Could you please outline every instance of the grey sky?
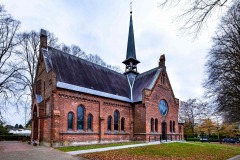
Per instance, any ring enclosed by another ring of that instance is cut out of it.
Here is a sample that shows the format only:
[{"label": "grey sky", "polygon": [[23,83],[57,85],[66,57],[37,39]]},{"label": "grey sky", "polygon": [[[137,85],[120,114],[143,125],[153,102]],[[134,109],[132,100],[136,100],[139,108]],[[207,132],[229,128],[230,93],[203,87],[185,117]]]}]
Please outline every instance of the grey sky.
[{"label": "grey sky", "polygon": [[[113,65],[119,65],[124,71],[124,66],[121,62],[125,59],[127,46],[127,40],[129,24],[129,0],[50,0],[36,0],[32,1],[28,0],[2,0],[0,3],[4,4],[6,9],[13,17],[21,22],[21,31],[27,31],[34,30],[38,31],[42,28],[54,33],[59,38],[59,42],[62,42],[68,45],[75,44],[87,53],[97,54],[107,63]],[[211,21],[199,37],[199,38],[193,41],[192,36],[189,35],[179,36],[178,28],[183,23],[177,22],[174,18],[181,12],[175,8],[162,10],[158,7],[157,0],[138,0],[133,2],[133,21],[137,59],[141,62],[138,66],[138,71],[142,73],[158,65],[158,61],[161,54],[165,54],[167,70],[175,96],[181,100],[198,97],[202,96],[203,91],[202,86],[202,81],[204,77],[204,65],[207,53],[211,46],[211,37],[213,36],[216,25],[217,19],[212,18]],[[23,116],[15,115],[14,119],[8,119],[12,124],[25,122]]]}]

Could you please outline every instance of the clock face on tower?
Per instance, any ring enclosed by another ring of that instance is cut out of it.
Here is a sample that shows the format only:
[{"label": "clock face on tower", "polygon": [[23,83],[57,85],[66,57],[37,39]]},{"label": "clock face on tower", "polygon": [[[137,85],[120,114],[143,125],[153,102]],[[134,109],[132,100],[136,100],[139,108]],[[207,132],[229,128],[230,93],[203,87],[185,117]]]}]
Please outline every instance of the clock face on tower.
[{"label": "clock face on tower", "polygon": [[164,100],[160,100],[159,104],[158,105],[159,110],[161,115],[166,116],[168,112],[168,106],[166,101]]}]

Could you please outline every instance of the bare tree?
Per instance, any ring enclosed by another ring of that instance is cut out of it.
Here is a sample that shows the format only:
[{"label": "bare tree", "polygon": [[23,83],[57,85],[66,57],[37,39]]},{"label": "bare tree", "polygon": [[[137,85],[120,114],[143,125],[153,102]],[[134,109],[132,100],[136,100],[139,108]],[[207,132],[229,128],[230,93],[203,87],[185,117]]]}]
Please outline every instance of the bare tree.
[{"label": "bare tree", "polygon": [[80,47],[76,45],[72,45],[71,48],[71,53],[76,56],[83,59],[87,59],[87,56],[85,52],[81,50],[81,48]]},{"label": "bare tree", "polygon": [[160,0],[159,2],[159,6],[163,8],[167,6],[173,7],[183,5],[187,8],[179,15],[178,19],[179,18],[183,24],[180,28],[181,31],[189,33],[193,33],[195,38],[202,29],[204,25],[208,23],[209,19],[212,15],[220,13],[218,12],[224,7],[229,7],[233,4],[234,0]]},{"label": "bare tree", "polygon": [[65,44],[63,42],[60,46],[60,50],[61,50],[66,53],[71,54],[71,48]]},{"label": "bare tree", "polygon": [[208,106],[208,103],[202,101],[198,99],[190,99],[185,102],[180,101],[179,117],[180,121],[187,123],[186,127],[187,126],[188,126],[190,130],[189,133],[194,135],[195,131],[195,126],[201,123],[203,119],[204,119],[210,115],[211,113],[211,111]]},{"label": "bare tree", "polygon": [[117,72],[121,73],[123,72],[119,66],[116,66],[108,65],[99,55],[95,54],[87,54],[83,51],[82,51],[80,47],[76,45],[73,45],[70,47],[62,43],[60,47],[61,50],[67,53],[71,54],[75,56],[86,60],[102,66],[110,69]]},{"label": "bare tree", "polygon": [[215,36],[213,39],[213,44],[212,48],[209,53],[208,58],[206,65],[206,71],[208,75],[205,85],[208,95],[213,99],[216,104],[216,108],[218,112],[222,114],[227,122],[240,122],[240,75],[240,2],[238,1],[231,7],[227,13],[222,19],[221,23],[218,28]]},{"label": "bare tree", "polygon": [[[23,64],[25,69],[25,73],[22,78],[24,79],[25,84],[27,88],[27,92],[26,92],[29,96],[33,94],[33,89],[32,87],[35,79],[38,61],[39,51],[40,41],[40,37],[38,32],[34,31],[29,31],[31,32],[25,32],[18,34],[18,38],[22,40],[18,47],[18,58],[21,59],[22,63]],[[46,32],[48,33],[48,46],[55,47],[60,47],[57,44],[58,39],[55,37],[53,33]]]},{"label": "bare tree", "polygon": [[20,42],[21,40],[16,38],[17,32],[19,28],[20,24],[20,22],[14,19],[5,11],[3,6],[0,5],[0,110],[3,110],[6,104],[19,96],[19,91],[23,90],[24,89],[24,85],[22,79],[21,79],[23,67],[19,60],[16,57],[16,47]]}]

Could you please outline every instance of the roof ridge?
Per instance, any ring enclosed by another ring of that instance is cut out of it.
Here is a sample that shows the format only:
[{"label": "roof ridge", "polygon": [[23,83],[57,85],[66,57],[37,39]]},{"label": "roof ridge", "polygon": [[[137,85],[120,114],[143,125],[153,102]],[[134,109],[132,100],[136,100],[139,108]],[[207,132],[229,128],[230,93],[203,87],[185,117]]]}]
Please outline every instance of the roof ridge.
[{"label": "roof ridge", "polygon": [[147,74],[152,72],[153,71],[157,69],[161,69],[158,67],[154,67],[156,68],[153,68],[138,75],[137,76],[136,78],[141,77]]},{"label": "roof ridge", "polygon": [[122,73],[120,73],[116,71],[110,69],[101,65],[87,60],[80,57],[78,57],[74,55],[67,53],[59,49],[53,48],[54,47],[49,47],[47,48],[51,48],[60,52],[63,54],[64,54],[70,57],[74,58],[78,60],[81,60],[87,63],[94,64],[92,65],[97,65],[104,69],[108,70],[112,72],[114,72],[121,75],[125,77],[126,76]]}]

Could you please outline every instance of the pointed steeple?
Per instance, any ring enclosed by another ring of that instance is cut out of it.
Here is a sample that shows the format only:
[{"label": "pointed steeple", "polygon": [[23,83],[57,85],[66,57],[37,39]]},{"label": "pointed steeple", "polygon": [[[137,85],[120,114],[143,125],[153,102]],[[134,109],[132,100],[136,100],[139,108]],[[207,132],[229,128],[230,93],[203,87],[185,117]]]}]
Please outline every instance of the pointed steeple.
[{"label": "pointed steeple", "polygon": [[127,50],[126,59],[132,58],[136,59],[135,43],[134,38],[133,24],[132,19],[132,15],[131,13],[130,18],[129,32],[128,39]]},{"label": "pointed steeple", "polygon": [[135,44],[134,39],[133,21],[132,18],[132,9],[130,12],[130,23],[129,27],[128,42],[127,47],[126,60],[123,61],[123,62],[126,66],[125,72],[124,74],[132,73],[137,74],[138,74],[137,69],[137,64],[140,63],[136,58]]}]

